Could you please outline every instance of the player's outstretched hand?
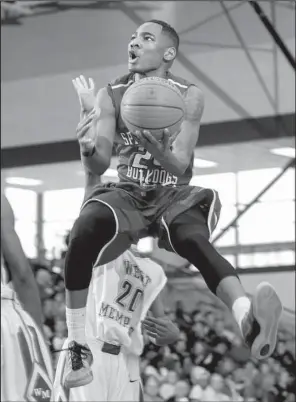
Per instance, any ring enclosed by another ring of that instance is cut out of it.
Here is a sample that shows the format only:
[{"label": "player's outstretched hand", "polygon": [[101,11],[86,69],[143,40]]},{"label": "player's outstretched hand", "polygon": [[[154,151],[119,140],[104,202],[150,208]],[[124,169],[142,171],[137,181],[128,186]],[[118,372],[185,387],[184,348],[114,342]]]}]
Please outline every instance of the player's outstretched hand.
[{"label": "player's outstretched hand", "polygon": [[160,141],[157,140],[150,131],[146,130],[141,131],[137,130],[132,134],[136,137],[140,144],[142,146],[149,152],[153,155],[155,159],[161,158],[171,151],[171,147],[176,138],[179,133],[179,131],[173,134],[170,133],[169,129],[164,129],[162,140]]},{"label": "player's outstretched hand", "polygon": [[78,96],[82,111],[88,113],[94,108],[95,104],[95,86],[93,78],[89,78],[88,83],[86,79],[83,75],[80,75],[80,76],[72,80],[73,85],[78,95]]},{"label": "player's outstretched hand", "polygon": [[78,125],[76,129],[77,137],[80,147],[81,152],[84,153],[91,153],[95,146],[95,139],[94,130],[92,130],[93,125],[94,123],[94,119],[97,117],[96,112],[93,108],[93,110],[83,118],[81,120]]},{"label": "player's outstretched hand", "polygon": [[180,332],[176,325],[172,323],[169,319],[165,318],[146,317],[142,322],[143,327],[148,335],[154,340],[157,345],[161,346],[173,343],[178,340]]}]

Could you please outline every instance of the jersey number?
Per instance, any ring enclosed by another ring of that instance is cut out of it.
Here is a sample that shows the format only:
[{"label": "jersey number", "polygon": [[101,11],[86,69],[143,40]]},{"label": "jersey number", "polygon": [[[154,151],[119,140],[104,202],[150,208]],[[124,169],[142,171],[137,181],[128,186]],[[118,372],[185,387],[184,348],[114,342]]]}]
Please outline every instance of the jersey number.
[{"label": "jersey number", "polygon": [[120,292],[118,296],[116,297],[115,302],[125,309],[126,307],[128,311],[133,312],[134,312],[143,294],[143,290],[139,289],[140,288],[133,289],[133,288],[132,284],[128,281],[126,280],[122,283]]},{"label": "jersey number", "polygon": [[153,159],[153,164],[156,168],[156,166],[160,166],[159,162],[155,160],[149,152],[142,147],[140,147],[139,146],[138,151],[134,156],[133,162],[132,165],[135,168],[144,169],[148,169],[148,167],[147,162]]}]

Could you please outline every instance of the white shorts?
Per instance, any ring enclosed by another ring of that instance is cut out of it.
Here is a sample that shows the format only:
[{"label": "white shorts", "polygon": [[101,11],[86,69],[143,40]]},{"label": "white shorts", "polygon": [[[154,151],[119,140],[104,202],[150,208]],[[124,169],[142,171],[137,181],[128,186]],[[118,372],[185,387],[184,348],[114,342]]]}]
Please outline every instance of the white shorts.
[{"label": "white shorts", "polygon": [[[91,367],[93,374],[93,381],[86,386],[69,389],[65,389],[62,385],[64,376],[66,371],[65,368],[68,363],[67,356],[67,352],[61,351],[58,362],[56,374],[54,382],[54,401],[60,402],[77,401],[119,401],[138,402],[140,393],[140,380],[139,376],[135,376],[133,382],[131,382],[130,369],[130,360],[125,353],[120,352],[118,355],[109,354],[101,351],[104,342],[97,340],[87,341],[93,355],[93,363]],[[133,357],[131,364],[139,366],[139,357]],[[66,340],[62,349],[66,349],[69,341]],[[135,373],[136,369],[131,371]]]},{"label": "white shorts", "polygon": [[51,400],[52,394],[53,372],[50,353],[39,329],[31,317],[26,313],[18,302],[14,299],[14,292],[10,289],[1,287],[1,401],[41,401],[46,402]]}]

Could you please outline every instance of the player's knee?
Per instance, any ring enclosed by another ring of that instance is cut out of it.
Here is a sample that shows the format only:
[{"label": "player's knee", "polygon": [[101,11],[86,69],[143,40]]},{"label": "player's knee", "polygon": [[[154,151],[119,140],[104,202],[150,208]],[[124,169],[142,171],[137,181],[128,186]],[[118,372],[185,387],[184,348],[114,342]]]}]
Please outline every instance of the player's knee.
[{"label": "player's knee", "polygon": [[101,237],[101,235],[106,235],[109,239],[109,237],[114,235],[116,228],[116,224],[114,216],[110,208],[101,203],[94,201],[86,205],[82,210],[78,218],[75,222],[70,235],[70,244],[76,239],[82,238],[89,239]]},{"label": "player's knee", "polygon": [[189,260],[188,256],[195,254],[198,258],[202,258],[206,251],[209,245],[210,244],[208,240],[204,235],[200,233],[196,233],[195,235],[192,235],[188,237],[183,237],[180,241],[176,243],[176,246],[177,250],[181,251],[183,257]]},{"label": "player's knee", "polygon": [[[114,236],[116,228],[116,223],[112,211],[106,206],[98,202],[91,202],[84,207],[74,225],[70,236],[68,249],[65,260],[65,285],[68,290],[77,290],[86,289],[89,285],[92,273],[92,268],[101,250],[110,240]],[[83,266],[83,275],[81,275],[81,269]]]},{"label": "player's knee", "polygon": [[207,229],[196,225],[180,225],[174,224],[170,226],[170,234],[173,245],[181,245],[183,244],[190,248],[195,247],[196,251],[201,250],[205,245],[209,243],[208,237],[209,235]]}]

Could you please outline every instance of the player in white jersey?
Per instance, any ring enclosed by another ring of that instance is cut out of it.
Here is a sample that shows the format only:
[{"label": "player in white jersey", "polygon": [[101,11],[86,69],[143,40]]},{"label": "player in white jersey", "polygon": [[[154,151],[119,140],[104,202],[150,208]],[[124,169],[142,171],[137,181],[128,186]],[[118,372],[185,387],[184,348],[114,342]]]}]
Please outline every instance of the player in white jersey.
[{"label": "player in white jersey", "polygon": [[[115,260],[103,266],[94,268],[87,302],[86,323],[86,335],[88,344],[94,357],[92,368],[94,380],[87,385],[69,389],[64,384],[68,368],[66,352],[61,352],[58,364],[54,386],[54,401],[140,401],[140,382],[139,359],[143,349],[143,338],[141,328],[141,324],[150,308],[153,314],[159,317],[164,317],[163,307],[158,296],[166,282],[166,277],[162,267],[149,258],[144,258],[136,253],[132,247]],[[144,322],[149,334],[160,344],[172,343],[178,338],[179,330],[167,319],[151,319]],[[68,339],[63,348],[67,348],[69,344]]]},{"label": "player in white jersey", "polygon": [[[53,371],[49,352],[40,329],[42,323],[41,304],[37,286],[34,279],[32,271],[23,251],[18,237],[14,229],[14,218],[12,209],[5,196],[1,193],[1,401],[41,401],[46,402],[51,400],[52,394]],[[12,279],[12,288],[6,283],[7,279],[6,270],[4,266],[4,259],[7,265],[9,273]]]}]

